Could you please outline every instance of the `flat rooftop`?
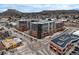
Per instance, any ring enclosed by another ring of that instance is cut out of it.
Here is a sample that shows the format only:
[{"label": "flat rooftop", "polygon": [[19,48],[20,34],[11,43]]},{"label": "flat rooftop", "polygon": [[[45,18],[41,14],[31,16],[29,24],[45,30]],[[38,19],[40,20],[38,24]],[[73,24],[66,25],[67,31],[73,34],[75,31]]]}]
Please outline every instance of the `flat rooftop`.
[{"label": "flat rooftop", "polygon": [[21,19],[18,21],[30,21],[34,20],[35,21],[39,21],[43,19]]},{"label": "flat rooftop", "polygon": [[31,23],[34,24],[42,24],[49,23],[53,23],[55,21],[50,20],[52,21],[45,20],[41,20],[43,21],[33,22]]},{"label": "flat rooftop", "polygon": [[65,33],[67,34],[64,34],[60,36],[53,39],[53,37],[51,41],[53,42],[62,48],[65,48],[69,42],[76,41],[74,40],[79,40],[79,36],[78,36],[71,34]]}]

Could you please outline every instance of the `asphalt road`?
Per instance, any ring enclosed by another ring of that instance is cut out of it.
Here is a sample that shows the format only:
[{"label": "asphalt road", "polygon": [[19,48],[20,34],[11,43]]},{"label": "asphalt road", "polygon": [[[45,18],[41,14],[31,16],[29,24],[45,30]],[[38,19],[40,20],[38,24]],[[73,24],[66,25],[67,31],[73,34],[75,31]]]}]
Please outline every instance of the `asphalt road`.
[{"label": "asphalt road", "polygon": [[[30,40],[30,38],[27,38],[27,37],[23,35],[18,33],[19,32],[14,32],[14,30],[13,29],[9,29],[5,27],[4,26],[5,29],[12,32],[13,34],[14,35],[20,38],[22,38],[22,40],[24,43],[25,41],[27,45],[26,46],[23,50],[18,53],[18,52],[17,50],[15,54],[23,54],[21,53],[26,54],[32,52],[32,53],[36,53],[38,55],[51,55],[50,51],[48,50],[48,46],[43,45],[45,46],[44,47],[39,49],[40,50],[36,50],[36,51],[31,47],[31,43],[32,43]],[[26,52],[26,51],[30,50],[30,52]],[[27,49],[28,47],[28,50]]]}]

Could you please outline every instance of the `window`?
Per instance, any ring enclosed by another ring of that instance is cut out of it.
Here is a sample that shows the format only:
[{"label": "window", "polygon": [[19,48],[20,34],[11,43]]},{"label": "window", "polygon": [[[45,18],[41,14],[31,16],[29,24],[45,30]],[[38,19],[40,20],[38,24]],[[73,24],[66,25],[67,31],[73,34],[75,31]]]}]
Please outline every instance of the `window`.
[{"label": "window", "polygon": [[49,28],[50,30],[53,29],[54,25],[53,27],[53,23],[49,23]]},{"label": "window", "polygon": [[37,31],[37,27],[38,29],[37,24],[32,24],[32,28],[30,28],[34,31]]},{"label": "window", "polygon": [[46,23],[42,25],[42,28],[43,32],[47,32],[48,30],[48,23]]}]

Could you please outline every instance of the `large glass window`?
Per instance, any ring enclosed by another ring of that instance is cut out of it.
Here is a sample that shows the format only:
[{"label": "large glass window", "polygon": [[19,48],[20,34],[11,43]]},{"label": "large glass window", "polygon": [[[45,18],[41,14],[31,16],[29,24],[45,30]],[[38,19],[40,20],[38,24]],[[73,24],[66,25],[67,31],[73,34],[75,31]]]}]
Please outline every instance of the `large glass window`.
[{"label": "large glass window", "polygon": [[21,21],[20,20],[19,25],[26,26],[27,26],[27,21]]},{"label": "large glass window", "polygon": [[37,31],[38,26],[36,25],[38,24],[32,24],[32,28],[30,28],[34,31]]},{"label": "large glass window", "polygon": [[42,30],[43,32],[47,32],[48,30],[48,23],[44,23],[46,24],[42,24]]},{"label": "large glass window", "polygon": [[51,31],[54,27],[54,23],[52,22],[53,23],[49,23],[49,28]]},{"label": "large glass window", "polygon": [[30,29],[30,23],[29,21],[27,25],[28,29]]}]

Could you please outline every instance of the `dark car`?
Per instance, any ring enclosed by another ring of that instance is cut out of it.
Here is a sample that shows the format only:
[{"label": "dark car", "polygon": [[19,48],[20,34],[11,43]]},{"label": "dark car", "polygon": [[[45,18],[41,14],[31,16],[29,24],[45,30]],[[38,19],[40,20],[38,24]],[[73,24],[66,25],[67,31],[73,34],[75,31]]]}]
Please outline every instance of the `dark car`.
[{"label": "dark car", "polygon": [[72,51],[72,53],[77,53],[74,51]]},{"label": "dark car", "polygon": [[78,47],[74,47],[77,49],[79,49]]},{"label": "dark car", "polygon": [[79,49],[75,48],[74,50],[79,52]]},{"label": "dark car", "polygon": [[73,55],[71,53],[68,55]]}]

